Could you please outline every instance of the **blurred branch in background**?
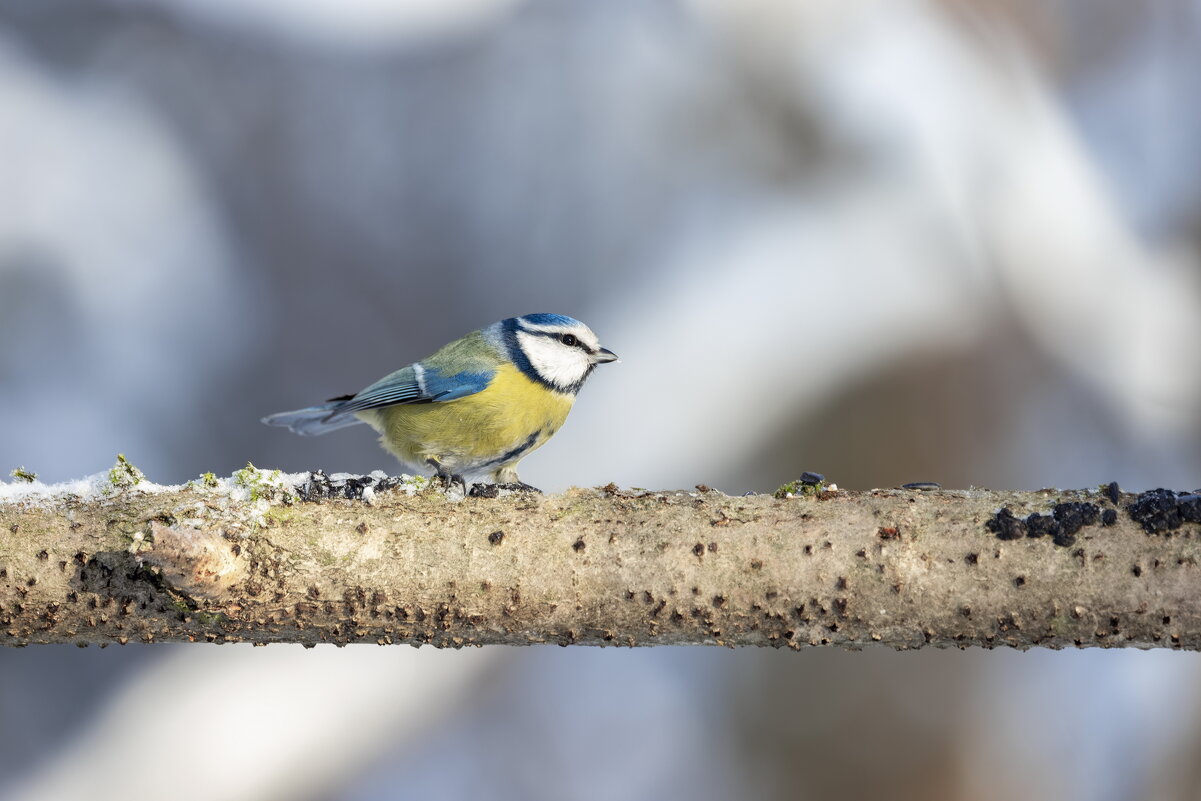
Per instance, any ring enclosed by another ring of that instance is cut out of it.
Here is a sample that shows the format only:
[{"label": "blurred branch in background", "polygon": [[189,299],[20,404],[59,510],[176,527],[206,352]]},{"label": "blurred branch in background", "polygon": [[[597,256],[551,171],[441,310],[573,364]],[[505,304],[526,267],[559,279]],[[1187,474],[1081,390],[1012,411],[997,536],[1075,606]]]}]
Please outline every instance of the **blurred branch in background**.
[{"label": "blurred branch in background", "polygon": [[325,649],[299,654],[299,647],[279,646],[256,652],[251,667],[245,653],[231,648],[187,649],[168,654],[144,670],[137,682],[116,690],[89,730],[78,732],[46,758],[44,770],[8,789],[6,801],[64,799],[121,800],[157,797],[165,786],[176,801],[255,801],[314,797],[314,787],[341,783],[371,762],[383,743],[418,744],[434,737],[442,720],[464,709],[501,660],[499,652],[474,652],[469,660],[454,652],[426,650],[419,655],[408,649],[341,650]]},{"label": "blurred branch in background", "polygon": [[[930,478],[949,486],[1083,486],[1103,475],[1130,487],[1178,486],[1201,472],[1198,254],[1201,249],[1201,4],[1195,0],[609,0],[599,3],[552,0],[0,0],[0,446],[5,468],[25,463],[54,482],[74,477],[123,448],[164,481],[255,463],[350,470],[394,469],[364,431],[302,442],[258,425],[260,415],[307,398],[337,395],[495,318],[548,309],[587,319],[626,359],[611,381],[595,383],[562,432],[528,464],[528,481],[556,491],[573,483],[764,490],[808,467],[860,488]],[[350,648],[327,657],[292,649],[134,647],[0,649],[0,794],[29,775],[27,798],[128,797],[131,785],[108,780],[114,759],[158,797],[238,797],[363,801],[398,798],[615,799],[843,798],[1107,801],[1196,798],[1198,663],[1193,654],[1134,650],[845,652],[833,649],[523,649],[505,654],[515,670],[475,677],[482,701],[427,728],[408,705],[455,660],[495,659],[496,652]],[[356,738],[359,714],[397,737]],[[163,734],[186,730],[193,748]]]}]

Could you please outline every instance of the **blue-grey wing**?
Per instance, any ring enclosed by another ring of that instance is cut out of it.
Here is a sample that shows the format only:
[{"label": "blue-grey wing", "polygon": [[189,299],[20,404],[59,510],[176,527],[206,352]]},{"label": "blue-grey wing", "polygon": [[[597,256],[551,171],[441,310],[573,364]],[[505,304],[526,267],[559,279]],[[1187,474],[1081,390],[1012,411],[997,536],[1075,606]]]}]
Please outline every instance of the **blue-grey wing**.
[{"label": "blue-grey wing", "polygon": [[495,374],[499,359],[496,348],[488,342],[480,332],[475,332],[447,345],[426,359],[391,373],[356,394],[332,399],[326,403],[293,411],[280,413],[263,418],[263,423],[285,427],[302,435],[318,435],[363,421],[356,415],[361,412],[402,404],[445,402],[475,394],[486,388]]},{"label": "blue-grey wing", "polygon": [[463,371],[445,375],[435,368],[425,366],[419,362],[388,375],[351,397],[341,401],[331,409],[331,416],[340,416],[400,404],[435,402],[445,402],[477,393],[487,387],[495,371]]}]

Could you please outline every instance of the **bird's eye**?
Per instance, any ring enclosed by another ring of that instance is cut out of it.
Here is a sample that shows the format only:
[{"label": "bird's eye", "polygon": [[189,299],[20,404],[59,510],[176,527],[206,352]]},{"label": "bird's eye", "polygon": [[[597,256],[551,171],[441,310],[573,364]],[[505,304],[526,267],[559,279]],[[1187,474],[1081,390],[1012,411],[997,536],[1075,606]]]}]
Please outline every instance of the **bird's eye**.
[{"label": "bird's eye", "polygon": [[561,342],[565,345],[571,347],[578,345],[578,338],[571,334],[564,334],[561,338]]}]

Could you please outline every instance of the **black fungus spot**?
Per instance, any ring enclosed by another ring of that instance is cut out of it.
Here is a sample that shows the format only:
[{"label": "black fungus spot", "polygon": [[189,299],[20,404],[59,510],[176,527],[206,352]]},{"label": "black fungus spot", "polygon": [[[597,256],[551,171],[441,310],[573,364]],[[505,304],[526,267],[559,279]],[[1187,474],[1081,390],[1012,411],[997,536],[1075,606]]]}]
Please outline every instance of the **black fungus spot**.
[{"label": "black fungus spot", "polygon": [[705,550],[705,546],[701,543],[696,543],[692,549],[693,554],[699,557],[703,555]]},{"label": "black fungus spot", "polygon": [[1074,534],[1070,534],[1060,529],[1057,533],[1052,536],[1052,540],[1053,544],[1059,547],[1069,547],[1077,542]]},{"label": "black fungus spot", "polygon": [[1103,526],[1111,526],[1117,523],[1117,512],[1113,509],[1105,509],[1101,515],[1101,522]]},{"label": "black fungus spot", "polygon": [[941,485],[935,482],[912,482],[901,485],[901,488],[906,490],[927,491],[932,491],[941,489]]},{"label": "black fungus spot", "polygon": [[1135,564],[1132,568],[1132,573],[1135,578],[1141,577],[1143,571],[1140,565]]},{"label": "black fungus spot", "polygon": [[1015,587],[1019,588],[1025,585],[1026,581],[1025,577],[1019,575],[1013,579],[1013,583]]},{"label": "black fungus spot", "polygon": [[798,481],[803,484],[816,485],[821,483],[825,480],[825,476],[819,473],[808,471],[806,471],[801,473]]},{"label": "black fungus spot", "polygon": [[1177,498],[1177,510],[1182,520],[1188,522],[1201,523],[1201,493],[1191,493],[1182,495]]},{"label": "black fungus spot", "polygon": [[1105,489],[1105,493],[1112,504],[1117,505],[1120,499],[1120,489],[1117,481],[1113,481],[1108,484]]},{"label": "black fungus spot", "polygon": [[489,543],[495,546],[501,544],[505,536],[503,530],[498,530],[489,534],[487,538]]},{"label": "black fungus spot", "polygon": [[[1018,539],[1026,534],[1026,524],[1014,516],[1008,507],[1004,507],[986,522],[986,529],[994,533],[999,539],[1006,540]],[[1029,536],[1040,536],[1032,533]]]},{"label": "black fungus spot", "polygon": [[1142,493],[1127,508],[1130,517],[1141,525],[1147,533],[1158,533],[1179,528],[1183,521],[1177,503],[1176,493],[1167,489],[1161,488]]},{"label": "black fungus spot", "polygon": [[1026,517],[1025,522],[1029,538],[1039,538],[1045,536],[1057,537],[1060,533],[1060,527],[1051,514],[1044,515],[1036,513],[1032,513]]},{"label": "black fungus spot", "polygon": [[573,543],[572,547],[574,551],[579,552],[583,551],[586,546],[584,541],[581,537]]},{"label": "black fungus spot", "polygon": [[965,563],[969,565],[978,565],[978,554],[974,553],[968,553],[964,558]]},{"label": "black fungus spot", "polygon": [[1092,503],[1069,502],[1057,504],[1054,508],[1053,515],[1061,530],[1054,540],[1056,545],[1066,546],[1074,543],[1074,536],[1082,527],[1095,524],[1098,520],[1100,509]]}]

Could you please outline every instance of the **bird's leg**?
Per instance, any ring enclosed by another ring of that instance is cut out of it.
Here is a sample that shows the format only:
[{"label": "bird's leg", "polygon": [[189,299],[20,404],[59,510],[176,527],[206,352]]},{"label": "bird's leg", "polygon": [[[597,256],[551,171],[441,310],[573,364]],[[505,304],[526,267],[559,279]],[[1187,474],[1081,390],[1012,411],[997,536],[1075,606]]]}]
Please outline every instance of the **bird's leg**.
[{"label": "bird's leg", "polygon": [[494,472],[492,477],[498,488],[524,492],[541,493],[541,490],[523,482],[519,478],[514,464],[500,468]]},{"label": "bird's leg", "polygon": [[448,490],[457,484],[462,487],[464,494],[466,495],[468,488],[462,475],[452,473],[448,470],[437,460],[433,458],[429,458],[426,463],[435,470],[435,478],[441,481],[445,490]]}]

